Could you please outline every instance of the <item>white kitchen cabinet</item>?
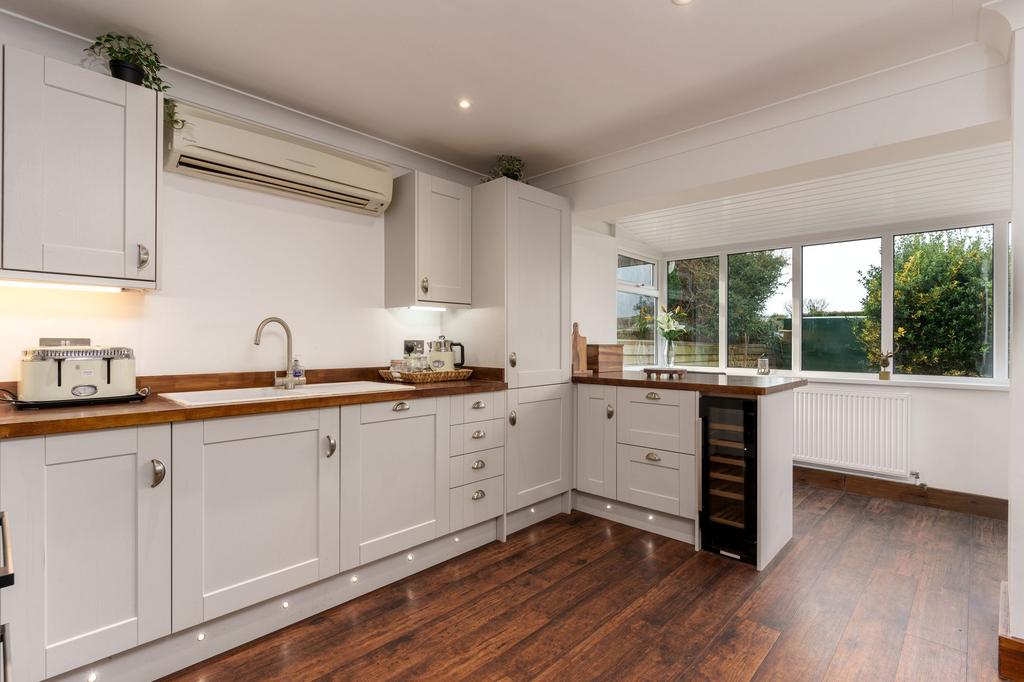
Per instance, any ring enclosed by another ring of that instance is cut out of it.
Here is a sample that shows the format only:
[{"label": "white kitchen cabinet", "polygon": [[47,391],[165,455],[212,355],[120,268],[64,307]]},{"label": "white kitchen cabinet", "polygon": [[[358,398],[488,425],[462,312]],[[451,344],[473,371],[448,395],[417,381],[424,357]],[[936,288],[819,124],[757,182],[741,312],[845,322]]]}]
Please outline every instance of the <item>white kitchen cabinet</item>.
[{"label": "white kitchen cabinet", "polygon": [[385,302],[387,307],[451,305],[471,305],[472,249],[472,200],[470,188],[444,179],[413,171],[395,179],[392,203],[385,215],[385,247],[386,257]]},{"label": "white kitchen cabinet", "polygon": [[573,482],[572,461],[573,426],[572,389],[571,384],[554,385],[517,389],[508,391],[509,425],[506,440],[506,510],[513,511],[570,490]]},{"label": "white kitchen cabinet", "polygon": [[505,377],[510,389],[545,385],[568,381],[571,373],[571,361],[569,352],[570,312],[571,212],[567,199],[521,183],[507,181],[508,248],[507,321],[508,364]]},{"label": "white kitchen cabinet", "polygon": [[171,633],[171,429],[169,425],[147,426],[10,440],[0,443],[0,503],[9,516],[16,573],[16,583],[0,592],[0,609],[10,629],[12,679],[35,680],[53,676]]},{"label": "white kitchen cabinet", "polygon": [[339,569],[339,408],[323,408],[188,422],[174,425],[173,546],[173,627],[175,632],[338,573]]},{"label": "white kitchen cabinet", "polygon": [[341,470],[341,569],[346,570],[410,548],[446,534],[449,528],[449,482],[450,404],[447,398],[377,403],[341,408],[341,441],[339,450]]},{"label": "white kitchen cabinet", "polygon": [[502,178],[474,187],[472,191],[473,231],[473,308],[468,310],[449,310],[443,317],[442,328],[448,338],[456,339],[465,344],[467,365],[504,368],[506,381],[511,389],[568,382],[571,374],[569,343],[570,330],[571,209],[568,200],[535,187]]},{"label": "white kitchen cabinet", "polygon": [[625,387],[619,387],[617,391],[617,442],[625,444],[691,454],[696,454],[697,426],[697,392]]},{"label": "white kitchen cabinet", "polygon": [[610,498],[616,497],[616,387],[599,385],[577,384],[576,486],[578,490]]},{"label": "white kitchen cabinet", "polygon": [[153,287],[156,277],[156,239],[159,136],[161,127],[160,96],[154,91],[13,47],[5,46],[3,96],[3,236],[0,263],[5,276],[78,282],[83,277],[140,288]]}]

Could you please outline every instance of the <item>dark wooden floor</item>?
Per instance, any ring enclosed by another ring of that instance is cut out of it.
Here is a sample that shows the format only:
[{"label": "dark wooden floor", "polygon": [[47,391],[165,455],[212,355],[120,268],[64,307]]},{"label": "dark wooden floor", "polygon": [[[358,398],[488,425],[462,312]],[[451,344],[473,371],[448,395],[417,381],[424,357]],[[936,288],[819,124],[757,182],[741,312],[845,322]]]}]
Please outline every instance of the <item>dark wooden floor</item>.
[{"label": "dark wooden floor", "polygon": [[999,587],[1006,570],[1006,522],[800,485],[795,491],[795,538],[767,571],[759,574],[746,565],[705,553],[695,553],[689,545],[582,514],[557,517],[512,536],[506,544],[494,543],[186,670],[169,680],[452,679],[625,679],[928,680],[995,679]]}]

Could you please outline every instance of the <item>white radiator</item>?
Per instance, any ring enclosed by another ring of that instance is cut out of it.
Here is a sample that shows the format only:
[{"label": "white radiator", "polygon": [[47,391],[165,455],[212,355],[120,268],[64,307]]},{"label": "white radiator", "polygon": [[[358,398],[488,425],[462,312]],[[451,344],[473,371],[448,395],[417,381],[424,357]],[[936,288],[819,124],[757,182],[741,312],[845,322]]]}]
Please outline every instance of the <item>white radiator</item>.
[{"label": "white radiator", "polygon": [[823,387],[806,387],[795,390],[794,461],[813,465],[856,470],[876,474],[907,477],[910,473],[909,446],[911,395],[902,393]]}]

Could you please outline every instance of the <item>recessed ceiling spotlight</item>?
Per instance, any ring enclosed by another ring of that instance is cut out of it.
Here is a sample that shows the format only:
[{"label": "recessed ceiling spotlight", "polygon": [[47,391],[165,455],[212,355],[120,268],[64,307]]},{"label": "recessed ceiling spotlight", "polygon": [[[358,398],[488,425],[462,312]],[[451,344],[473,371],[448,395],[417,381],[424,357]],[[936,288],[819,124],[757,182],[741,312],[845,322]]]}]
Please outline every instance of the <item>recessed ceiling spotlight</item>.
[{"label": "recessed ceiling spotlight", "polygon": [[462,109],[468,109],[472,106],[472,102],[465,98],[459,99],[458,106]]},{"label": "recessed ceiling spotlight", "polygon": [[693,0],[672,0],[673,5],[682,6],[690,4]]}]

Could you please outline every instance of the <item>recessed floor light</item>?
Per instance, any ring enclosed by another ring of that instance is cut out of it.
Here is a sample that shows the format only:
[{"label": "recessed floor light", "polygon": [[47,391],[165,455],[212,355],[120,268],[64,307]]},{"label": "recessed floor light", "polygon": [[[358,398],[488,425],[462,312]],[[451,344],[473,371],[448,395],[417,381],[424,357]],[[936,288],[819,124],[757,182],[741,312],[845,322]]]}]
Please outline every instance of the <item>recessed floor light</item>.
[{"label": "recessed floor light", "polygon": [[458,105],[461,109],[468,109],[472,106],[472,102],[469,100],[464,98],[459,100]]}]

